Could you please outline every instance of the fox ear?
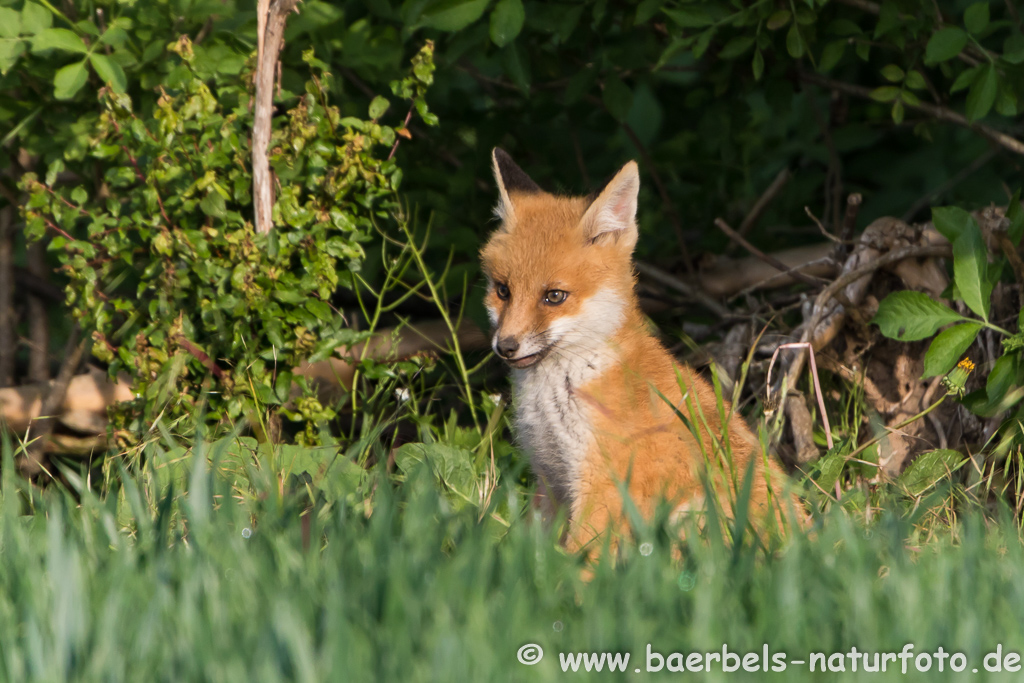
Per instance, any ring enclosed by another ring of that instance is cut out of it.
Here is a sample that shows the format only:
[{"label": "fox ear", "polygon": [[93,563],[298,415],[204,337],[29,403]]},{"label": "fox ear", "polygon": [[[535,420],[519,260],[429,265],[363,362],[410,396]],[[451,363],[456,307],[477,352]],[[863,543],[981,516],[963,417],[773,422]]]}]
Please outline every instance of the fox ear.
[{"label": "fox ear", "polygon": [[618,244],[631,251],[637,242],[638,232],[636,221],[637,201],[639,189],[639,180],[638,167],[635,161],[630,161],[622,167],[598,194],[586,211],[581,221],[584,236],[588,244]]},{"label": "fox ear", "polygon": [[494,148],[492,155],[493,170],[499,193],[499,201],[495,208],[495,213],[501,221],[508,222],[514,215],[514,209],[509,193],[524,193],[529,194],[542,192],[541,188],[519,167],[505,151],[499,148]]}]

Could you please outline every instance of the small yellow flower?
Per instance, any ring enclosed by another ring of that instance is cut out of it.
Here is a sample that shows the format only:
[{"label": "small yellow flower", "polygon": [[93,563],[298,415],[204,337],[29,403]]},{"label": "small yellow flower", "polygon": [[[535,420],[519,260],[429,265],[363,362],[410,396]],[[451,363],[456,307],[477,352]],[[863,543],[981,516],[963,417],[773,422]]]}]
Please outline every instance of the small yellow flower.
[{"label": "small yellow flower", "polygon": [[969,375],[975,368],[975,364],[969,358],[965,357],[957,365],[942,381],[949,394],[959,397],[965,393],[965,384]]}]

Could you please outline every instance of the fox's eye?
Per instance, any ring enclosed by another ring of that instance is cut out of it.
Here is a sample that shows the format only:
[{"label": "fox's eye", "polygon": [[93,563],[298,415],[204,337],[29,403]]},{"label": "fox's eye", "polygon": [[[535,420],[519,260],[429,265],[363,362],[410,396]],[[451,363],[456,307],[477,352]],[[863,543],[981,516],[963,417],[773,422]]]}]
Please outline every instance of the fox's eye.
[{"label": "fox's eye", "polygon": [[553,289],[547,291],[544,299],[545,303],[552,305],[558,305],[564,302],[568,295],[568,293],[562,290]]},{"label": "fox's eye", "polygon": [[510,296],[510,291],[507,285],[503,283],[496,283],[495,290],[498,296],[502,300],[508,300]]}]

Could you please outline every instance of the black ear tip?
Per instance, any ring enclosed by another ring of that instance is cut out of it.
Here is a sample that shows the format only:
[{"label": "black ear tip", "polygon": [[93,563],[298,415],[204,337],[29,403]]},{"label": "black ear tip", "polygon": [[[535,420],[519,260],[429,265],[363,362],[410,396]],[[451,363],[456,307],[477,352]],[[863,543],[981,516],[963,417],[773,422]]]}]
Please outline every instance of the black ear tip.
[{"label": "black ear tip", "polygon": [[506,151],[499,147],[494,147],[492,154],[494,159],[500,162],[504,162],[511,161],[511,157]]}]

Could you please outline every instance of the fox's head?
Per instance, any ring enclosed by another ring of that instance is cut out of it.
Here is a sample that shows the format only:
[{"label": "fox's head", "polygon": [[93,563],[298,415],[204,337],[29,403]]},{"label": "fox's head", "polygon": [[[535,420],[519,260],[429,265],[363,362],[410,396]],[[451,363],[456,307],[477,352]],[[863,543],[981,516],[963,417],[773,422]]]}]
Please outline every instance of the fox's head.
[{"label": "fox's head", "polygon": [[562,197],[545,192],[500,149],[495,149],[492,157],[499,198],[495,211],[502,224],[482,249],[483,269],[489,281],[485,302],[494,328],[492,347],[497,354],[515,368],[529,368],[553,353],[564,357],[604,345],[627,320],[629,312],[636,310],[632,253],[637,240],[636,214],[639,179],[636,162],[629,161],[600,191],[589,197]]}]

